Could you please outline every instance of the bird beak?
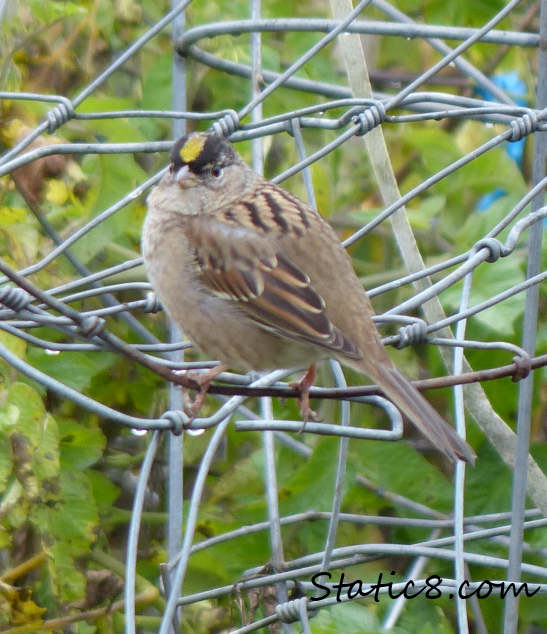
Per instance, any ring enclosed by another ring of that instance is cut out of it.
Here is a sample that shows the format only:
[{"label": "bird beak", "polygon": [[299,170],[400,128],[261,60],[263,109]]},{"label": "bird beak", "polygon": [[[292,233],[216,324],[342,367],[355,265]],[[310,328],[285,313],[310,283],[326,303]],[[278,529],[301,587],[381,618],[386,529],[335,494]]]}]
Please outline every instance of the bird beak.
[{"label": "bird beak", "polygon": [[196,179],[194,174],[190,170],[188,165],[184,165],[176,172],[175,179],[179,187],[186,189],[191,187],[196,184]]}]

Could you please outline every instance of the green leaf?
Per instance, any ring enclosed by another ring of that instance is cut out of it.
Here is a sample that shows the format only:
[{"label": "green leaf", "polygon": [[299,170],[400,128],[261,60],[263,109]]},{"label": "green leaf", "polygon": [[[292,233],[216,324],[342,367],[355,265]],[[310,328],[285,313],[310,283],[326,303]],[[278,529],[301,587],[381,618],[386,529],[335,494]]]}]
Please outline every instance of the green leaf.
[{"label": "green leaf", "polygon": [[8,480],[12,472],[13,464],[9,439],[7,434],[4,432],[2,418],[5,415],[0,410],[0,491],[5,492]]},{"label": "green leaf", "polygon": [[23,266],[35,260],[38,256],[40,235],[37,224],[28,213],[22,218],[19,208],[14,210],[8,207],[2,207],[0,211],[2,222],[0,222],[0,251],[10,264],[18,266]]},{"label": "green leaf", "polygon": [[[526,193],[526,186],[521,172],[514,162],[508,156],[501,146],[496,148],[480,156],[460,169],[443,182],[440,187],[455,196],[456,200],[460,199],[460,207],[462,192],[471,191],[478,195],[483,195],[499,187],[513,194],[518,193],[522,194]],[[473,148],[477,145],[474,141]],[[496,168],[492,169],[493,164]]]},{"label": "green leaf", "polygon": [[[383,631],[375,610],[356,601],[338,605],[325,609],[321,609],[317,615],[311,621],[314,634],[338,634],[343,631],[346,634],[376,634]],[[390,630],[396,634],[402,631],[398,628]],[[330,581],[338,581],[333,572],[333,577]],[[313,608],[313,602],[308,605]]]},{"label": "green leaf", "polygon": [[[489,443],[485,442],[481,448],[480,457],[473,468],[466,471],[466,489],[465,493],[466,507],[466,514],[472,515],[495,512],[501,509],[509,509],[511,504],[512,473]],[[495,483],[495,486],[485,486],[485,483]]]},{"label": "green leaf", "polygon": [[95,530],[98,524],[98,514],[87,475],[78,471],[71,470],[60,472],[60,490],[58,502],[53,505],[41,505],[34,508],[30,518],[41,538],[43,548],[49,553],[48,568],[52,583],[57,587],[61,598],[65,601],[75,600],[84,594],[85,586],[85,579],[74,559],[88,554],[95,539]]},{"label": "green leaf", "polygon": [[410,126],[405,129],[404,134],[403,141],[409,152],[419,152],[419,161],[416,165],[425,174],[429,175],[435,173],[441,168],[458,159],[461,154],[454,142],[453,136],[447,132],[439,128],[438,124],[431,124],[431,123],[419,128]]},{"label": "green leaf", "polygon": [[45,482],[56,478],[59,470],[58,437],[57,425],[52,416],[46,413],[41,398],[34,388],[24,383],[14,383],[8,391],[7,400],[4,411],[4,415],[0,420],[7,442],[11,443],[16,468],[19,479],[32,490],[34,495],[38,495],[38,490],[44,485],[49,492],[52,486],[51,482]]},{"label": "green leaf", "polygon": [[[442,608],[440,600],[430,600],[420,597],[412,600],[412,606],[410,610],[404,610],[402,615],[398,622],[399,632],[407,634],[453,634],[454,630]],[[443,601],[445,606],[448,601]]]},{"label": "green leaf", "polygon": [[33,19],[46,23],[52,22],[61,18],[67,18],[71,16],[85,16],[88,10],[79,3],[69,2],[68,1],[60,3],[54,2],[43,2],[43,0],[31,0],[30,3]]},{"label": "green leaf", "polygon": [[[11,352],[20,358],[24,358],[27,345],[25,341],[6,332],[0,330],[0,345],[4,346]],[[3,359],[1,363],[4,363]]]},{"label": "green leaf", "polygon": [[[88,156],[81,164],[93,185],[88,195],[87,203],[92,216],[104,211],[146,179],[146,174],[131,155],[122,154],[114,156]],[[134,249],[133,258],[137,255],[143,213],[141,208],[133,201],[119,210],[86,235],[85,240],[78,241],[72,248],[80,259],[87,262],[107,248],[115,248],[121,245],[127,249]],[[124,255],[128,258],[130,254],[126,249]]]},{"label": "green leaf", "polygon": [[91,428],[72,421],[61,421],[59,424],[59,431],[61,458],[61,464],[64,469],[84,469],[92,465],[102,457],[106,443],[106,440],[102,432],[99,428]]},{"label": "green leaf", "polygon": [[[453,240],[461,252],[470,248],[496,225],[500,221],[501,221],[520,200],[520,196],[515,193],[509,193],[495,201],[484,211],[473,211],[458,229]],[[507,230],[501,234],[501,240],[507,232]]]},{"label": "green leaf", "polygon": [[350,447],[351,455],[358,471],[383,488],[438,510],[447,511],[451,509],[452,503],[452,487],[443,474],[420,454],[403,441],[389,442],[368,440],[354,443]]},{"label": "green leaf", "polygon": [[420,5],[418,11],[424,11],[428,21],[435,23],[449,24],[465,26],[481,26],[503,7],[503,3],[499,0],[460,0],[456,3],[448,3],[441,0],[431,0]]},{"label": "green leaf", "polygon": [[412,208],[407,210],[408,217],[413,229],[424,230],[430,229],[432,219],[439,215],[439,214],[446,205],[446,196],[442,195],[433,195],[425,198],[420,201],[418,208]]},{"label": "green leaf", "polygon": [[172,73],[173,57],[172,52],[167,52],[162,55],[153,57],[153,62],[145,71],[143,75],[142,96],[141,107],[146,110],[162,110],[171,108],[173,87],[172,84]]},{"label": "green leaf", "polygon": [[41,348],[30,348],[28,355],[28,361],[38,369],[68,386],[82,392],[89,390],[93,378],[98,374],[108,369],[115,361],[115,355],[104,351],[100,353],[86,352],[62,352],[53,356]]},{"label": "green leaf", "polygon": [[2,226],[5,228],[11,225],[17,224],[26,221],[28,218],[28,212],[25,208],[15,207],[2,206],[0,209],[0,217],[2,221]]},{"label": "green leaf", "polygon": [[[93,130],[95,136],[104,137],[111,143],[121,143],[142,142],[146,141],[139,129],[136,118],[128,117],[129,118],[99,119],[93,121]],[[98,96],[89,96],[77,109],[83,113],[98,112],[131,110],[135,109],[135,104],[133,100],[113,97]]]},{"label": "green leaf", "polygon": [[[473,276],[473,285],[469,305],[471,307],[489,299],[523,281],[524,275],[521,269],[522,257],[514,254],[493,264],[484,262],[475,269]],[[514,334],[514,321],[523,313],[524,301],[522,293],[510,297],[499,303],[475,315],[471,319],[477,321],[489,331],[500,337],[510,336]],[[455,311],[459,307],[462,283],[458,283],[442,293],[440,298],[444,306],[449,310]]]},{"label": "green leaf", "polygon": [[120,488],[112,483],[104,474],[99,471],[91,469],[86,471],[93,493],[93,497],[97,504],[98,512],[105,513],[109,511],[120,494]]},{"label": "green leaf", "polygon": [[[269,534],[267,529],[259,532],[246,535],[217,545],[211,548],[199,551],[192,555],[189,565],[189,573],[184,584],[188,583],[188,591],[200,591],[212,586],[231,582],[236,578],[241,577],[244,571],[263,561],[266,566],[269,556]],[[229,530],[228,526],[211,522],[215,534]],[[242,525],[239,521],[232,529]],[[266,519],[264,513],[261,519]]]},{"label": "green leaf", "polygon": [[305,509],[310,509],[324,511],[331,510],[339,444],[335,438],[322,438],[318,443],[309,459],[301,464],[299,469],[286,482],[280,481],[283,496],[280,502],[280,506],[283,514],[300,512]]},{"label": "green leaf", "polygon": [[13,426],[12,428],[31,437],[40,429],[41,423],[45,414],[45,410],[39,394],[30,386],[24,383],[18,382],[10,386],[4,406],[11,405],[9,420],[4,418],[4,424]]},{"label": "green leaf", "polygon": [[[248,456],[240,459],[233,463],[217,481],[211,491],[211,499],[218,503],[222,500],[234,497],[234,492],[237,492],[238,499],[238,503],[243,505],[251,499],[262,496],[264,490],[263,475],[264,471],[263,466],[263,452],[261,449],[253,452]],[[185,445],[192,443],[194,439],[188,436],[185,441]],[[203,441],[199,437],[196,444],[203,447]],[[184,450],[186,456],[188,450]]]}]

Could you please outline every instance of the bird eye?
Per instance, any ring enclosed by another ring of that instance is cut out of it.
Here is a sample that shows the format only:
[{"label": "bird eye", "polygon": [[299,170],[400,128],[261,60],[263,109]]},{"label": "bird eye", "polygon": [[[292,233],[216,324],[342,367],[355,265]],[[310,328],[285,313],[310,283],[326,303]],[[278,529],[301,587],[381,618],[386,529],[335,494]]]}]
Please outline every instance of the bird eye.
[{"label": "bird eye", "polygon": [[215,178],[219,178],[221,177],[223,173],[223,169],[221,167],[217,166],[216,166],[212,168],[211,173]]}]

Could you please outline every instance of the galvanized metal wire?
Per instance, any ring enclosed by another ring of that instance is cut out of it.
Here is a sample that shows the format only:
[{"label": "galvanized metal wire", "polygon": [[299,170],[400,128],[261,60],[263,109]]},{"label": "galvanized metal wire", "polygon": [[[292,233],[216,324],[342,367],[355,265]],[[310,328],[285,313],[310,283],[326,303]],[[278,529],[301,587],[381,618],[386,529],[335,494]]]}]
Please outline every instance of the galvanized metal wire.
[{"label": "galvanized metal wire", "polygon": [[[527,541],[528,531],[547,525],[546,478],[528,454],[533,370],[547,364],[547,358],[535,354],[539,287],[547,275],[541,268],[541,232],[547,209],[543,203],[546,184],[544,132],[547,128],[547,57],[539,50],[539,81],[536,107],[522,107],[463,56],[479,41],[507,47],[537,47],[547,35],[547,0],[541,1],[541,33],[501,31],[496,26],[521,3],[511,0],[480,29],[418,24],[384,0],[363,0],[350,10],[345,0],[332,0],[333,11],[345,19],[293,18],[271,20],[262,18],[259,0],[251,0],[248,20],[208,23],[185,29],[184,12],[191,0],[178,3],[76,96],[0,92],[0,99],[54,103],[39,125],[0,158],[0,177],[51,154],[90,154],[168,152],[173,142],[150,140],[144,143],[65,143],[30,147],[45,132],[52,133],[70,121],[142,117],[174,119],[175,137],[184,131],[186,121],[207,120],[213,129],[235,141],[253,139],[253,166],[262,170],[261,138],[285,132],[293,137],[299,161],[273,179],[277,183],[301,172],[310,203],[316,204],[309,166],[356,137],[368,138],[383,125],[402,126],[424,121],[469,120],[506,127],[459,159],[437,171],[403,195],[397,195],[372,219],[343,242],[349,247],[388,219],[396,218],[407,203],[474,160],[507,142],[534,137],[533,182],[527,194],[471,248],[428,267],[419,263],[405,233],[396,235],[404,257],[414,269],[368,290],[371,297],[414,283],[417,293],[377,317],[378,323],[399,323],[399,333],[385,338],[385,344],[403,346],[418,342],[439,345],[447,354],[446,385],[453,385],[456,428],[465,435],[465,406],[514,472],[513,506],[509,512],[466,518],[463,500],[465,464],[457,464],[454,482],[454,511],[451,517],[385,490],[358,474],[355,482],[408,509],[408,518],[364,516],[341,512],[342,490],[348,482],[347,443],[402,438],[402,419],[396,408],[381,396],[347,387],[339,364],[330,365],[336,388],[312,388],[312,396],[340,400],[339,422],[306,423],[305,433],[337,436],[339,445],[330,513],[307,509],[287,518],[280,515],[275,455],[279,443],[306,461],[313,451],[300,437],[285,433],[301,431],[302,421],[276,420],[270,397],[297,394],[285,381],[293,370],[279,370],[258,378],[224,373],[210,391],[218,397],[218,407],[212,415],[190,419],[183,411],[180,390],[172,388],[170,409],[157,418],[138,418],[101,403],[39,371],[0,344],[0,357],[26,376],[106,420],[135,429],[150,431],[150,442],[137,487],[127,548],[125,610],[126,632],[135,632],[135,591],[137,551],[145,490],[162,431],[169,436],[169,498],[168,555],[162,574],[166,603],[160,633],[178,631],[180,612],[189,604],[256,588],[275,588],[277,603],[274,613],[231,631],[252,632],[278,622],[287,633],[297,621],[304,632],[312,632],[313,617],[321,608],[337,604],[333,596],[315,602],[311,576],[388,556],[411,557],[406,577],[419,589],[428,582],[420,578],[431,558],[454,562],[454,579],[444,579],[439,589],[450,595],[469,577],[469,565],[477,564],[499,569],[501,580],[517,582],[524,574],[542,582],[532,586],[547,594],[547,566],[531,563],[547,553]],[[133,259],[90,273],[71,251],[71,247],[158,182],[163,170],[142,182],[65,239],[43,224],[56,246],[45,256],[19,272],[0,260],[0,329],[53,354],[114,352],[169,379],[172,386],[193,384],[178,371],[213,366],[215,362],[185,362],[182,352],[191,345],[173,328],[170,342],[160,342],[135,316],[161,310],[147,282],[108,283],[110,277],[142,265],[141,259]],[[238,430],[263,432],[268,520],[197,542],[195,532],[206,478],[230,423]],[[355,94],[349,81],[336,86],[295,75],[332,41],[347,33],[422,39],[440,54],[440,59],[415,78],[391,93]],[[158,32],[173,27],[175,101],[170,109],[80,113],[76,109]],[[198,551],[261,531],[270,531],[271,557],[229,584],[194,594],[184,591],[189,559]],[[474,373],[463,356],[466,349],[503,349],[514,362],[499,369],[520,382],[517,437],[497,418],[477,384],[469,391],[468,380],[494,378],[503,374]],[[249,80],[249,101],[238,113],[231,108],[206,113],[187,110],[185,87],[186,64],[189,60]],[[514,296],[525,306],[522,348],[508,341],[467,341],[466,325],[475,315]],[[472,306],[470,295],[476,268],[491,266],[525,248],[528,264],[526,279]],[[264,33],[317,32],[317,42],[280,74],[262,67],[261,43]],[[337,534],[342,524],[420,527],[431,530],[430,539],[414,544],[367,543],[337,546]],[[285,555],[282,526],[318,520],[325,524],[325,549],[291,561]],[[214,431],[199,466],[185,518],[182,509],[183,437],[213,427]],[[492,95],[493,101],[426,89],[424,85],[450,64],[456,66],[463,77]],[[199,47],[205,38],[231,37],[251,33],[250,65],[221,58]],[[310,104],[262,118],[261,103],[280,86],[309,94]],[[450,315],[428,313],[425,320],[408,315],[463,279],[459,309]],[[78,273],[72,282],[41,289],[29,278],[62,257],[69,258]],[[350,425],[350,406],[358,401],[381,407],[390,421],[390,429],[368,429]],[[469,611],[477,624],[483,622],[478,601],[466,601],[455,595],[458,629],[467,632]],[[113,335],[104,318],[123,319],[144,343],[128,343]],[[490,540],[509,549],[505,558],[477,554],[467,547],[475,540]],[[308,154],[302,130],[330,130],[331,142]],[[391,630],[411,604],[399,597],[384,618],[384,627]],[[505,632],[517,632],[518,599],[505,600]],[[94,296],[104,304],[100,309],[77,311],[70,304]],[[63,334],[62,341],[32,334],[41,325]],[[385,14],[386,21],[368,20],[365,13],[371,6]],[[258,413],[244,403],[251,394],[261,397]],[[115,298],[128,290],[142,298],[124,303]],[[527,493],[537,508],[525,508]],[[452,49],[446,40],[461,42]],[[406,584],[393,584],[394,592]]]}]

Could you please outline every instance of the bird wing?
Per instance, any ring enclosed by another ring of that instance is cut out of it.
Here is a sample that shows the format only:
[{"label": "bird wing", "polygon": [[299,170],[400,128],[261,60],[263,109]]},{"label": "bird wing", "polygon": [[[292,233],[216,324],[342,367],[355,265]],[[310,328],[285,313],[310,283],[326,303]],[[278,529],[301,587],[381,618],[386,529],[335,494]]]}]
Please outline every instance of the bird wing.
[{"label": "bird wing", "polygon": [[332,352],[356,359],[362,356],[357,346],[332,323],[326,312],[325,301],[314,289],[308,276],[278,250],[275,239],[268,239],[266,231],[257,231],[241,224],[206,215],[185,216],[185,232],[198,266],[201,284],[212,293],[238,305],[240,309],[263,328],[280,336],[315,345]]}]

